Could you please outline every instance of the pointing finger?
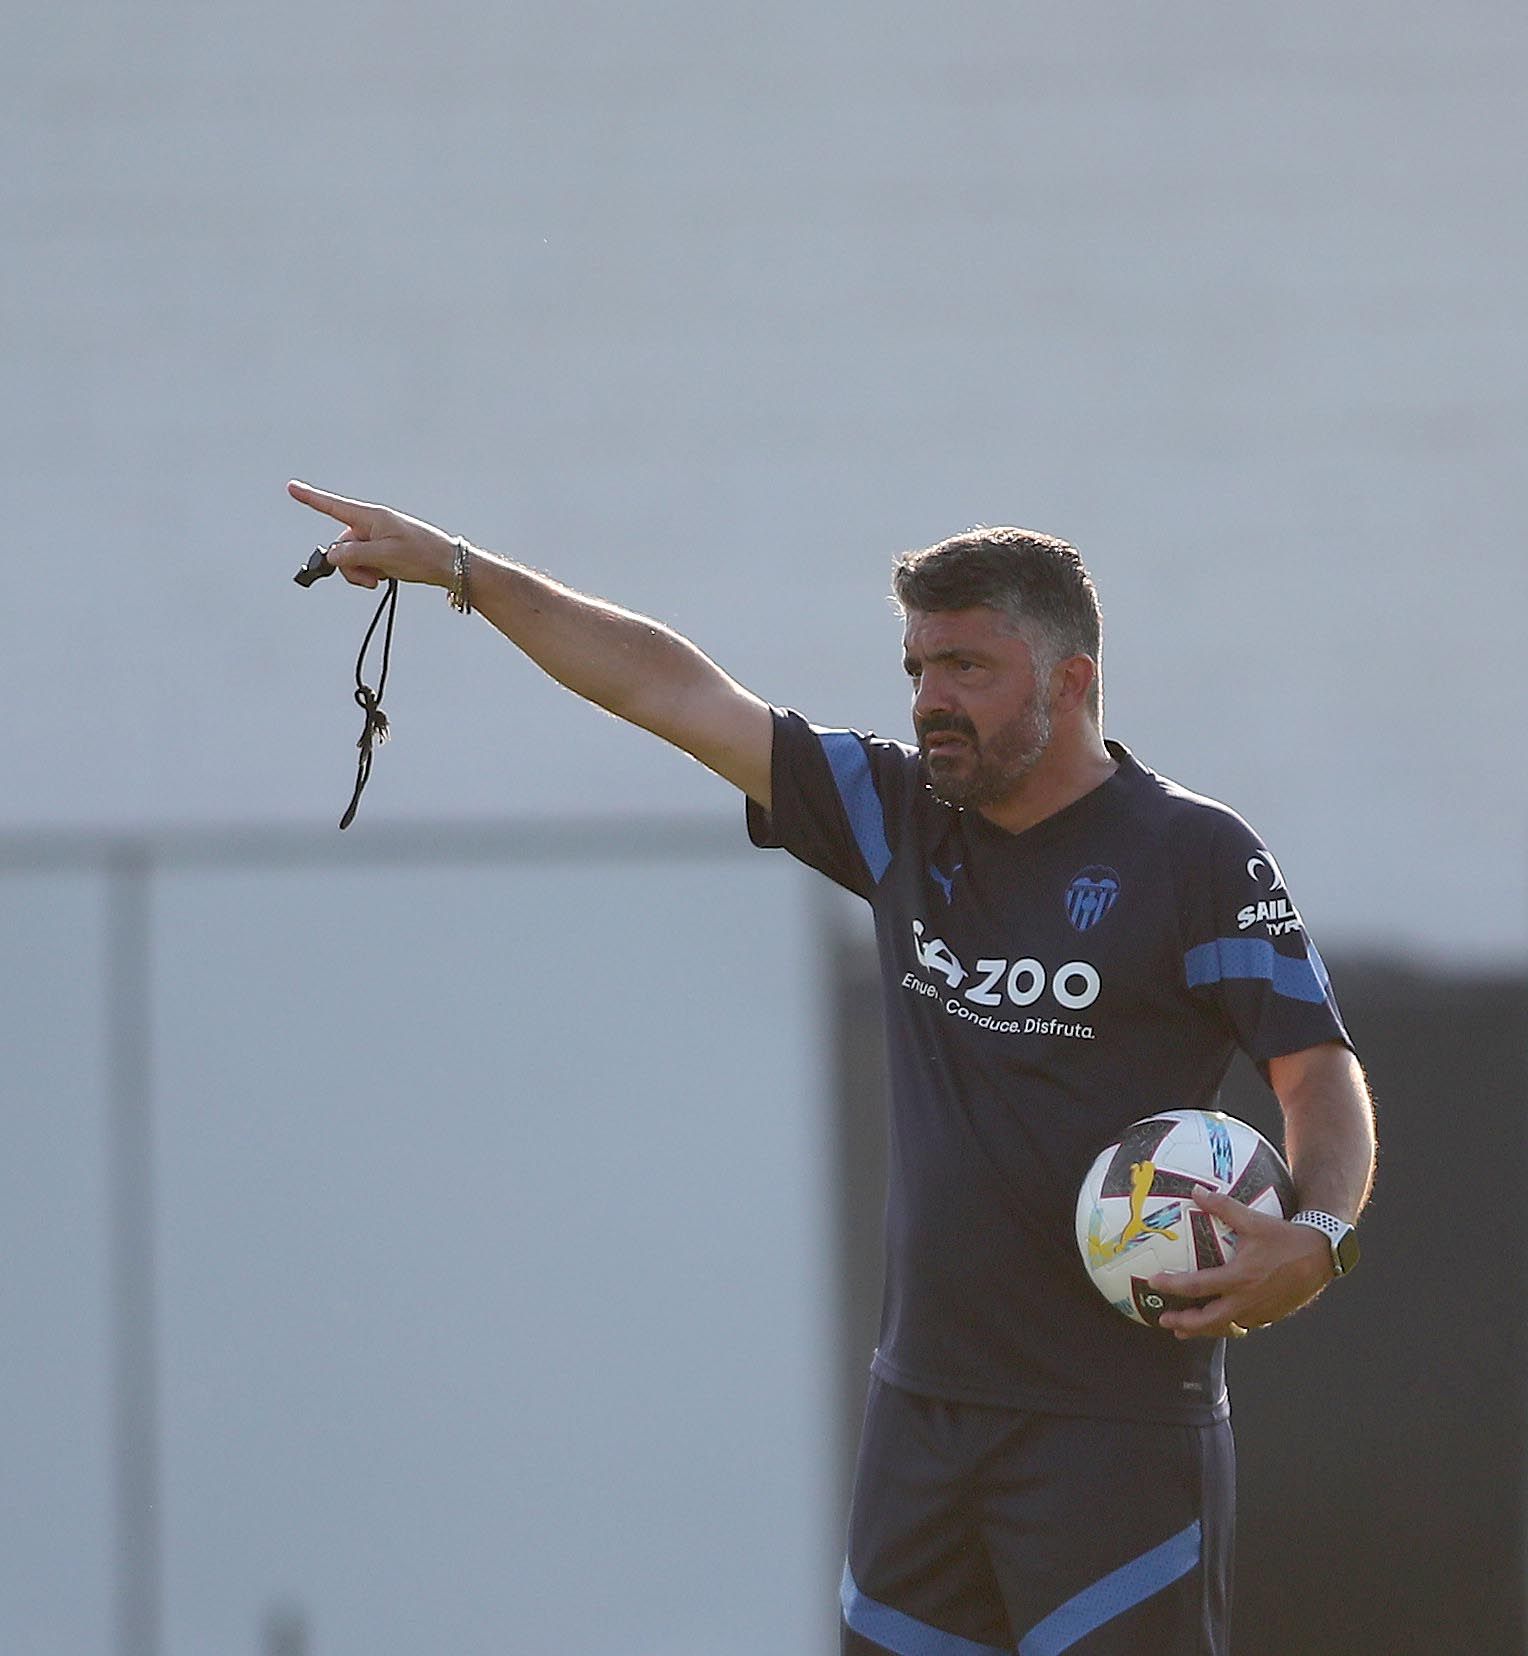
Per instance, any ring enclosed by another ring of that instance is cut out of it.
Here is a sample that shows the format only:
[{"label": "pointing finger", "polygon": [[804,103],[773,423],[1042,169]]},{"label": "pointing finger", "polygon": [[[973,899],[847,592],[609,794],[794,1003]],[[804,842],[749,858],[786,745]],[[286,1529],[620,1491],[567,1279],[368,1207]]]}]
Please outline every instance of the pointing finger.
[{"label": "pointing finger", "polygon": [[292,480],[287,484],[288,492],[293,498],[354,528],[366,530],[378,517],[383,509],[372,504],[320,490],[300,481]]}]

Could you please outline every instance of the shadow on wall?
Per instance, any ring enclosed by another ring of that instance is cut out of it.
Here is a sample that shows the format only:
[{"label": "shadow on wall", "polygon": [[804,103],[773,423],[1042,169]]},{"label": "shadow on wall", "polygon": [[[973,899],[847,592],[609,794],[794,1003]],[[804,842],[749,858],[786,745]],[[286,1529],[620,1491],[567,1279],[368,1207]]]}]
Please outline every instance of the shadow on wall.
[{"label": "shadow on wall", "polygon": [[[1436,974],[1374,960],[1336,960],[1332,976],[1378,1103],[1381,1143],[1380,1177],[1363,1225],[1361,1269],[1302,1314],[1233,1348],[1228,1359],[1238,1435],[1239,1503],[1235,1639],[1238,1656],[1434,1656],[1439,1650],[1518,1656],[1524,1650],[1524,1304],[1528,1299],[1528,1250],[1513,1210],[1527,1171],[1524,1110],[1528,1063],[1528,983],[1519,978]],[[874,948],[857,939],[841,943],[837,1065],[840,1276],[843,1312],[841,1505],[846,1512],[853,1456],[880,1299],[880,1227],[884,1188],[884,1056]],[[1250,1063],[1238,1059],[1222,1095],[1222,1106],[1281,1142],[1278,1105]]]}]

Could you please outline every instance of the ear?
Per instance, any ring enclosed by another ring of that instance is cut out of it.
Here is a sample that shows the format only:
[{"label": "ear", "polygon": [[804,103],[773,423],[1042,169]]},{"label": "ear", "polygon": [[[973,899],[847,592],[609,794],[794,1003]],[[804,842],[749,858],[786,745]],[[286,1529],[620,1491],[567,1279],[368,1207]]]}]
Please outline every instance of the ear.
[{"label": "ear", "polygon": [[1056,715],[1065,715],[1086,706],[1091,688],[1096,677],[1096,664],[1087,655],[1073,655],[1058,663],[1052,673],[1051,688],[1053,710]]}]

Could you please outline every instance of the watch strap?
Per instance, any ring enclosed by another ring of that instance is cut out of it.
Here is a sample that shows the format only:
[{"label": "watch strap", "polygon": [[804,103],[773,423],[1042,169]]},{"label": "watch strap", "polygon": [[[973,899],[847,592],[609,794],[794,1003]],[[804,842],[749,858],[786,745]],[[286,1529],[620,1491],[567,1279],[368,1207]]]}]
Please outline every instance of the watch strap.
[{"label": "watch strap", "polygon": [[1327,1237],[1334,1270],[1337,1275],[1344,1275],[1357,1258],[1356,1246],[1350,1241],[1354,1232],[1353,1225],[1329,1213],[1313,1209],[1304,1209],[1292,1216],[1290,1223],[1300,1224],[1318,1230]]}]

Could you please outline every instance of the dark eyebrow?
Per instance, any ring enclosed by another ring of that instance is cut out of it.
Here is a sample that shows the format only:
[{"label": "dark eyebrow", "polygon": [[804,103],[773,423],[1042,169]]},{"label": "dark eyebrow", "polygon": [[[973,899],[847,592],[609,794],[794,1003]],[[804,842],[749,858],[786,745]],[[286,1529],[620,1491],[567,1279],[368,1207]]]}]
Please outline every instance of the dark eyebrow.
[{"label": "dark eyebrow", "polygon": [[910,675],[924,662],[932,662],[936,663],[965,660],[984,665],[991,665],[991,657],[979,649],[963,648],[945,648],[926,652],[921,658],[921,662],[915,662],[911,655],[904,653],[904,671]]}]

